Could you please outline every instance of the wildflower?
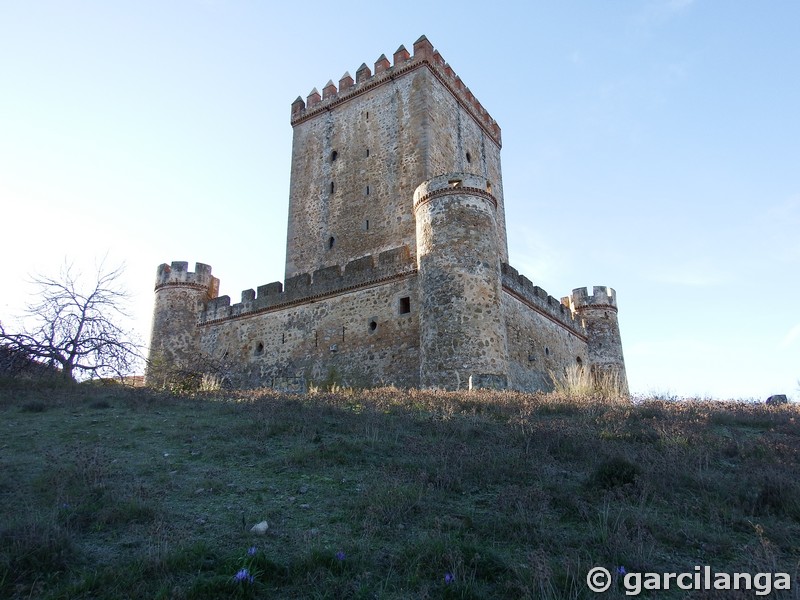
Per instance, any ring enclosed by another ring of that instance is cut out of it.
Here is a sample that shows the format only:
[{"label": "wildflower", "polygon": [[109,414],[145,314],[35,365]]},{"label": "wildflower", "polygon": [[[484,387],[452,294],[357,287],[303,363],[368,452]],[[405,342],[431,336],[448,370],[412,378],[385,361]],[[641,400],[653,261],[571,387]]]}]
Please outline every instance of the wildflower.
[{"label": "wildflower", "polygon": [[624,566],[619,566],[616,570],[617,574],[621,575],[625,575],[627,572]]},{"label": "wildflower", "polygon": [[337,552],[335,556],[337,560],[342,561],[346,558],[346,556],[344,552],[340,550],[340,551]]},{"label": "wildflower", "polygon": [[454,583],[455,579],[455,578],[453,574],[448,572],[449,573],[445,573],[445,575],[444,579],[446,584]]},{"label": "wildflower", "polygon": [[236,574],[233,578],[234,582],[253,583],[254,581],[254,576],[249,573],[248,569],[242,567]]},{"label": "wildflower", "polygon": [[247,552],[248,556],[255,556],[257,553],[257,549],[254,545],[253,547],[250,547]]}]

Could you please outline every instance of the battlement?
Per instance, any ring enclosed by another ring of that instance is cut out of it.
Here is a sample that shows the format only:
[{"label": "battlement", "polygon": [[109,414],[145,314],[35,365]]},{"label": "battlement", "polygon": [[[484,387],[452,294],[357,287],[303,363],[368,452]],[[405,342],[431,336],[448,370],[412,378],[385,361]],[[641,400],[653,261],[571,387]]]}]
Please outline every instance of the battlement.
[{"label": "battlement", "polygon": [[321,95],[315,87],[304,102],[300,96],[291,104],[291,123],[293,127],[300,123],[383,84],[390,82],[400,75],[426,65],[437,78],[452,94],[496,144],[501,146],[501,132],[499,126],[441,55],[423,35],[413,44],[413,56],[401,45],[393,55],[393,65],[385,55],[381,55],[374,64],[374,75],[365,62],[357,69],[355,82],[347,71],[340,80],[338,89],[332,80],[327,83]]},{"label": "battlement", "polygon": [[614,289],[606,286],[594,286],[592,295],[589,295],[586,287],[574,289],[571,295],[561,300],[567,303],[573,311],[586,307],[603,308],[610,308],[617,312],[617,297]]},{"label": "battlement", "polygon": [[207,304],[205,312],[199,317],[201,324],[258,313],[296,303],[303,302],[395,279],[416,273],[416,262],[412,259],[408,246],[402,246],[379,253],[377,256],[369,255],[346,263],[344,270],[337,265],[322,268],[310,273],[303,273],[287,279],[284,283],[275,282],[242,291],[241,302],[231,305],[230,296],[222,296],[211,299]]},{"label": "battlement", "polygon": [[214,297],[218,294],[219,286],[219,279],[211,275],[212,267],[202,263],[196,263],[194,272],[188,271],[188,262],[184,261],[175,261],[168,265],[165,263],[158,266],[155,287],[156,291],[166,286],[174,286],[189,287],[206,291],[210,297]]},{"label": "battlement", "polygon": [[502,272],[502,282],[504,289],[533,309],[554,321],[563,325],[579,335],[586,336],[587,332],[582,321],[576,317],[568,304],[558,300],[539,287],[534,285],[532,281],[504,262],[501,266]]},{"label": "battlement", "polygon": [[491,183],[483,176],[461,172],[447,174],[435,177],[419,185],[414,192],[413,203],[415,209],[436,197],[443,195],[456,194],[466,194],[479,196],[489,201],[496,210],[498,202],[491,192]]}]

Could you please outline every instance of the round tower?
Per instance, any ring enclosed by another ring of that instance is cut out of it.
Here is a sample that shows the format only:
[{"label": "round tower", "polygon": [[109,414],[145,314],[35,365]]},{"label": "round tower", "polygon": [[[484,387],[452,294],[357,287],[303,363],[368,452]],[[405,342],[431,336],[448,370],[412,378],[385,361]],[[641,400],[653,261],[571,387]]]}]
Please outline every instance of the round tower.
[{"label": "round tower", "polygon": [[501,303],[502,288],[496,199],[491,195],[491,183],[484,177],[466,173],[453,173],[436,177],[420,185],[414,193],[418,270],[420,286],[420,383],[422,387],[437,387],[446,389],[471,388],[506,388],[508,381],[508,355],[506,329]]},{"label": "round tower", "polygon": [[158,267],[155,288],[155,299],[148,358],[147,377],[148,383],[152,383],[159,373],[189,367],[199,354],[199,331],[197,325],[199,317],[205,308],[207,301],[217,296],[219,288],[219,280],[211,275],[211,267],[201,263],[196,263],[194,272],[188,272],[188,263],[176,261],[170,265],[162,264]]},{"label": "round tower", "polygon": [[589,366],[595,377],[608,377],[607,382],[618,385],[620,391],[627,393],[628,388],[618,320],[617,296],[614,288],[594,286],[592,295],[588,295],[587,288],[574,289],[570,297],[571,307],[578,317],[582,319],[587,330],[588,344],[587,351]]}]

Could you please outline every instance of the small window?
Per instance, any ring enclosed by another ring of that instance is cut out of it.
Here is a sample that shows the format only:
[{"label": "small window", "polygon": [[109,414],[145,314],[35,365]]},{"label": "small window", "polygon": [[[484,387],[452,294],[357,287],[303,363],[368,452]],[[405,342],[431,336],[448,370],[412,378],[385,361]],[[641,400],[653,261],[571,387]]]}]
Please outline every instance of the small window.
[{"label": "small window", "polygon": [[411,312],[410,297],[401,297],[399,303],[399,314],[407,314]]},{"label": "small window", "polygon": [[329,250],[333,249],[333,248],[335,244],[335,238],[332,236],[331,236],[328,241],[328,248]]},{"label": "small window", "polygon": [[471,154],[468,152],[466,152],[466,157],[467,163],[471,163]]},{"label": "small window", "polygon": [[264,346],[263,342],[258,342],[255,348],[256,355],[257,354],[262,354],[264,350]]},{"label": "small window", "polygon": [[369,230],[369,224],[370,226],[369,220],[365,220],[364,225],[364,230],[367,231]]},{"label": "small window", "polygon": [[370,156],[370,152],[369,148],[366,148],[366,157],[369,157]]},{"label": "small window", "polygon": [[330,193],[333,194],[334,192],[334,182],[331,182],[330,185]]},{"label": "small window", "polygon": [[369,113],[367,110],[366,115],[366,120],[369,120]]},{"label": "small window", "polygon": [[335,150],[334,149],[331,153],[330,158],[331,162],[335,161],[338,157],[338,152]]},{"label": "small window", "polygon": [[449,186],[452,188],[460,188],[462,185],[462,180],[460,179],[452,179],[448,181]]},{"label": "small window", "polygon": [[578,367],[582,367],[583,363],[582,359],[579,355],[577,358],[576,356],[576,362],[578,366]]},{"label": "small window", "polygon": [[492,192],[492,188],[491,183],[487,181],[486,186],[486,192],[491,194]]},{"label": "small window", "polygon": [[377,328],[377,323],[373,318],[369,323],[369,328],[370,332],[375,332]]},{"label": "small window", "polygon": [[365,191],[365,195],[369,195],[370,193],[370,189],[369,185],[367,185]]},{"label": "small window", "polygon": [[549,348],[550,347],[545,347],[545,355],[548,356],[549,356],[550,353]]}]

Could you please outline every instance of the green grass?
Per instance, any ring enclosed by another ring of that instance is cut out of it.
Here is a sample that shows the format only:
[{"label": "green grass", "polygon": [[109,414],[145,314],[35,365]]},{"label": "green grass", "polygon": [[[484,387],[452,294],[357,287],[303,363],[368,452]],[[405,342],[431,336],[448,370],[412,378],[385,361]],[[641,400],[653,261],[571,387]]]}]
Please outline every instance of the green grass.
[{"label": "green grass", "polygon": [[[800,413],[794,406],[770,407],[738,403],[648,401],[636,404],[554,394],[420,392],[387,389],[292,396],[263,391],[215,392],[183,396],[112,386],[24,387],[4,381],[0,397],[0,597],[19,598],[593,598],[584,581],[592,566],[651,572],[692,571],[695,565],[710,565],[717,571],[782,571],[798,577],[800,549]],[[242,567],[255,577],[253,583],[235,583],[232,578]],[[249,528],[265,519],[270,525],[266,536],[251,535]],[[685,597],[672,591],[642,597]],[[605,597],[625,597],[620,587]]]}]

